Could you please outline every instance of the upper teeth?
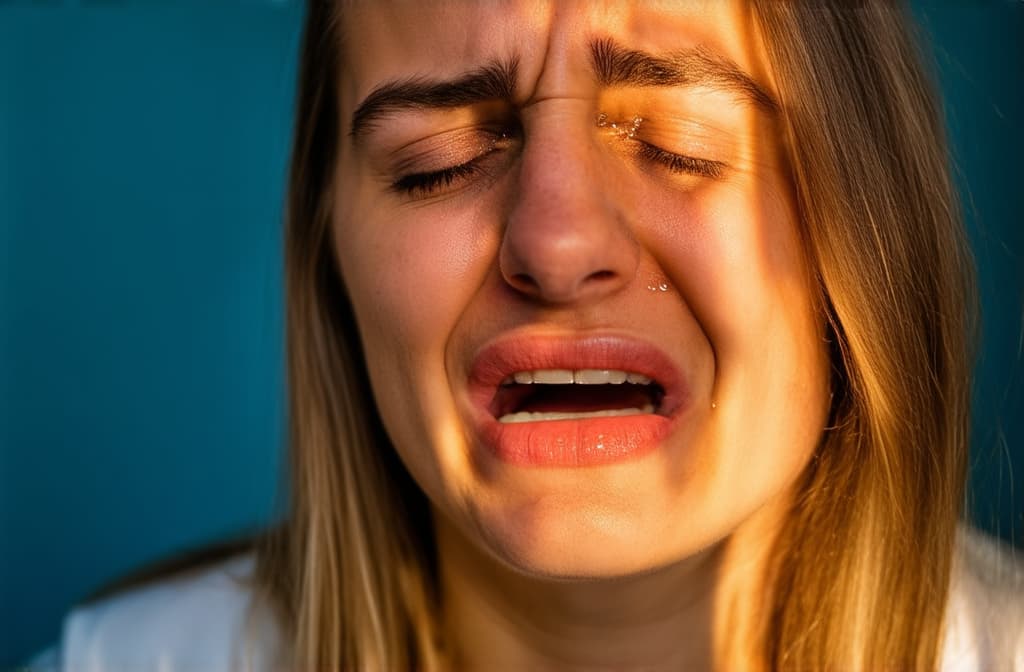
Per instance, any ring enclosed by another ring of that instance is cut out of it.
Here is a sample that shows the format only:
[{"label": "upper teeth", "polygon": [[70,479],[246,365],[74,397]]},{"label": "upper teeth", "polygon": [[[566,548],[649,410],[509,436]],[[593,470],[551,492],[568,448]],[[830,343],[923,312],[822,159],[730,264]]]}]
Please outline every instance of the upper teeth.
[{"label": "upper teeth", "polygon": [[620,384],[626,382],[645,385],[652,383],[652,379],[641,374],[617,370],[582,369],[578,370],[556,369],[521,371],[503,381],[506,385],[513,382],[520,384]]},{"label": "upper teeth", "polygon": [[585,412],[520,412],[506,414],[499,418],[499,422],[506,423],[519,423],[558,420],[590,419],[600,417],[620,417],[655,413],[654,405],[647,404],[642,407],[636,408],[610,409]]}]

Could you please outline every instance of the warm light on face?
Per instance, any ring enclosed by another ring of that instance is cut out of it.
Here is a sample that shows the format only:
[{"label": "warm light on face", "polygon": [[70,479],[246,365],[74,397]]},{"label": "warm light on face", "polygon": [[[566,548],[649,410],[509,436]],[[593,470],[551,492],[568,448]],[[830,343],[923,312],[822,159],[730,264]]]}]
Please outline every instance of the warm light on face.
[{"label": "warm light on face", "polygon": [[394,446],[437,510],[486,552],[525,572],[561,576],[607,576],[642,571],[692,555],[726,536],[784,493],[808,462],[826,421],[828,367],[822,326],[784,164],[770,74],[745,10],[728,2],[672,3],[655,8],[643,3],[439,3],[366,3],[345,11],[341,109],[343,125],[334,222],[341,272],[353,302],[378,407]]}]

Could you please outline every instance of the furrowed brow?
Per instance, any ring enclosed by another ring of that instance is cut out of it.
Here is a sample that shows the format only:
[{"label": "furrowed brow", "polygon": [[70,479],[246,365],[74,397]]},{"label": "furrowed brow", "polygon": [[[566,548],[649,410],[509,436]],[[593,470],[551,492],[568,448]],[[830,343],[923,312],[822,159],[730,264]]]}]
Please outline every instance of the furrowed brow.
[{"label": "furrowed brow", "polygon": [[377,87],[357,106],[351,118],[350,135],[357,141],[374,127],[383,117],[401,111],[457,108],[494,100],[511,100],[514,94],[517,74],[518,61],[514,58],[504,62],[495,62],[460,76],[452,80],[441,81],[419,78],[388,82]]},{"label": "furrowed brow", "polygon": [[655,55],[623,47],[609,38],[601,38],[590,42],[592,66],[600,84],[606,87],[624,86],[647,87],[699,86],[723,90],[774,115],[779,109],[779,104],[775,97],[732,61],[701,47],[682,50],[663,55]]}]

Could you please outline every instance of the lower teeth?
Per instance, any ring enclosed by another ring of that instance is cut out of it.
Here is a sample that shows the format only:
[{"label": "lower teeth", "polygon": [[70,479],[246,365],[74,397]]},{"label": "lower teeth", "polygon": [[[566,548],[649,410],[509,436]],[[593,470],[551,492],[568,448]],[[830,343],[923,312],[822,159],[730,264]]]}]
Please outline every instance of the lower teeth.
[{"label": "lower teeth", "polygon": [[501,416],[498,420],[503,423],[515,423],[575,419],[585,419],[603,417],[618,417],[654,413],[654,405],[648,404],[641,408],[630,408],[583,412],[523,412],[511,413]]}]

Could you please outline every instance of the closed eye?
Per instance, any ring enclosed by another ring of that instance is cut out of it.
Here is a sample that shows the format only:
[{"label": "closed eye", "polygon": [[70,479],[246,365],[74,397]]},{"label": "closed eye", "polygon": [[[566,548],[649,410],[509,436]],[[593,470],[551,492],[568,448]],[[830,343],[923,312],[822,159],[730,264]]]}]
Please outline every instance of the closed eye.
[{"label": "closed eye", "polygon": [[724,162],[687,156],[669,152],[649,143],[638,140],[639,145],[638,154],[644,160],[667,168],[670,172],[710,178],[717,178],[721,176],[727,166]]},{"label": "closed eye", "polygon": [[516,140],[511,132],[502,132],[494,136],[486,145],[467,161],[435,170],[407,173],[398,177],[391,183],[391,189],[395,192],[413,198],[423,198],[454,189],[463,183],[468,183],[474,178],[488,173],[494,162],[494,155],[507,150]]},{"label": "closed eye", "polygon": [[392,183],[391,187],[394,191],[415,197],[423,197],[431,195],[441,189],[450,187],[455,183],[471,177],[481,172],[480,162],[495,149],[491,149],[467,162],[457,165],[434,171],[409,174],[399,178]]},{"label": "closed eye", "polygon": [[[436,170],[411,173],[399,177],[390,185],[393,191],[415,198],[424,198],[448,189],[487,172],[486,161],[492,154],[503,149],[509,137],[504,134],[483,152],[466,162]],[[674,173],[710,178],[719,178],[727,167],[723,162],[673,153],[646,142],[637,140],[638,155],[644,160],[663,167]]]}]

